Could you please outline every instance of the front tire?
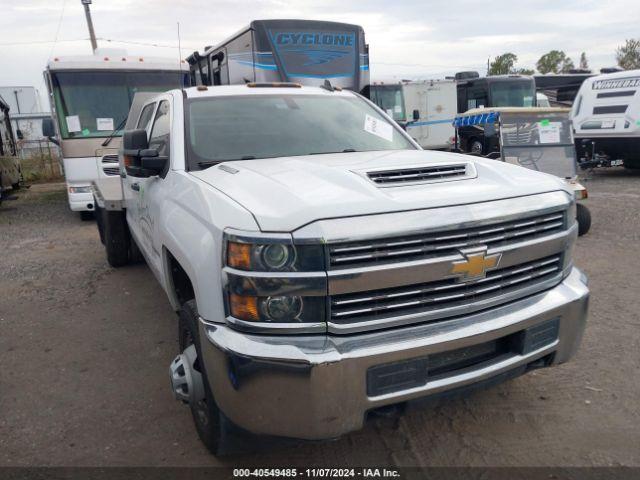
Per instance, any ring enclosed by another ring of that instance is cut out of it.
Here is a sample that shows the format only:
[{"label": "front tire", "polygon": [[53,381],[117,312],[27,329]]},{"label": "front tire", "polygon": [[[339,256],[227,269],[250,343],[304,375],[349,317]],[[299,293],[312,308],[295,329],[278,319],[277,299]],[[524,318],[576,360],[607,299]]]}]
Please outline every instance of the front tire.
[{"label": "front tire", "polygon": [[204,383],[205,399],[190,407],[195,426],[200,439],[212,454],[218,456],[233,453],[231,443],[231,423],[217,407],[207,377],[204,365],[201,361],[202,356],[198,328],[198,314],[195,300],[189,300],[183,305],[179,312],[178,332],[180,352],[182,352],[191,345],[195,345],[198,357],[194,364],[194,368],[200,372]]},{"label": "front tire", "polygon": [[579,202],[577,205],[576,217],[578,224],[578,235],[581,236],[585,234],[590,230],[591,222],[591,215],[589,209]]}]

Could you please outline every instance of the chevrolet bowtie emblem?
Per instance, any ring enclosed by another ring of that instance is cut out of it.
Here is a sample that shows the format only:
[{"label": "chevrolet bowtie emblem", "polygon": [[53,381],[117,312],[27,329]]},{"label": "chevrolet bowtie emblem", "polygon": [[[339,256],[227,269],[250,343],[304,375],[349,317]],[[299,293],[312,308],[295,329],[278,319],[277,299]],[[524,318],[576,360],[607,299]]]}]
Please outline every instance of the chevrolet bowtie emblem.
[{"label": "chevrolet bowtie emblem", "polygon": [[465,257],[465,260],[457,261],[453,262],[451,274],[457,276],[463,282],[481,279],[485,277],[487,271],[497,268],[501,258],[501,254],[499,253],[488,255],[486,249],[473,251],[461,252]]}]

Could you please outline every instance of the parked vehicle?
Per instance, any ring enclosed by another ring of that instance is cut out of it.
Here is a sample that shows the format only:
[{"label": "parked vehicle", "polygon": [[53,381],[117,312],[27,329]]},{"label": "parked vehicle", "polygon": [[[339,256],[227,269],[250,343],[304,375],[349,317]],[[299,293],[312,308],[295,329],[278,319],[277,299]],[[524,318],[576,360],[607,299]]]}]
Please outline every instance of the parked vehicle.
[{"label": "parked vehicle", "polygon": [[[518,75],[501,75],[479,78],[477,72],[464,72],[465,76],[457,75],[458,85],[457,99],[458,103],[458,113],[463,113],[471,109],[478,108],[501,107],[536,107],[535,83],[532,76]],[[469,73],[475,73],[475,77]]]},{"label": "parked vehicle", "polygon": [[9,191],[19,188],[21,179],[21,170],[19,158],[17,154],[16,144],[12,124],[9,117],[9,106],[0,95],[0,204],[7,196]]},{"label": "parked vehicle", "polygon": [[452,124],[456,114],[457,104],[456,82],[451,79],[410,82],[388,83],[375,83],[370,86],[369,98],[404,128],[410,136],[426,149],[436,149],[447,150],[451,149],[454,132]]},{"label": "parked vehicle", "polygon": [[[505,162],[553,175],[563,179],[578,201],[586,200],[588,196],[587,189],[578,182],[576,153],[574,146],[569,110],[565,108],[511,108],[473,109],[457,117],[454,122],[457,145],[471,145],[471,153],[501,160]],[[576,211],[580,236],[588,232],[591,224],[591,216],[587,207],[580,201]]]},{"label": "parked vehicle", "polygon": [[327,78],[335,86],[361,92],[369,83],[369,55],[362,27],[344,23],[307,20],[256,20],[216,46],[205,47],[204,53],[195,52],[187,58],[190,68],[192,85],[223,85],[244,84],[250,82],[296,82],[304,85],[321,86]]},{"label": "parked vehicle", "polygon": [[53,119],[43,121],[43,134],[51,138],[56,137],[62,151],[62,158],[70,208],[74,211],[79,211],[83,219],[91,219],[94,206],[92,199],[91,182],[98,178],[117,175],[117,153],[120,143],[121,130],[128,113],[135,91],[153,91],[158,92],[185,86],[188,80],[187,65],[176,59],[127,56],[125,51],[98,49],[93,55],[55,58],[48,63],[44,75],[49,94]]},{"label": "parked vehicle", "polygon": [[574,193],[566,183],[550,175],[471,156],[423,150],[374,104],[351,91],[286,84],[253,84],[169,91],[144,101],[134,129],[123,134],[121,197],[96,187],[96,200],[105,214],[103,224],[110,264],[122,267],[140,251],[178,313],[180,353],[169,367],[174,395],[190,406],[199,437],[214,454],[224,453],[235,435],[241,432],[307,439],[330,439],[362,427],[367,415],[418,398],[494,383],[539,368],[565,363],[576,353],[585,326],[589,293],[584,275],[573,265],[572,252],[577,233]]},{"label": "parked vehicle", "polygon": [[640,168],[640,70],[631,70],[595,76],[586,79],[580,89],[571,113],[575,132],[576,149],[582,167],[607,166],[616,166],[623,165],[628,168]]}]

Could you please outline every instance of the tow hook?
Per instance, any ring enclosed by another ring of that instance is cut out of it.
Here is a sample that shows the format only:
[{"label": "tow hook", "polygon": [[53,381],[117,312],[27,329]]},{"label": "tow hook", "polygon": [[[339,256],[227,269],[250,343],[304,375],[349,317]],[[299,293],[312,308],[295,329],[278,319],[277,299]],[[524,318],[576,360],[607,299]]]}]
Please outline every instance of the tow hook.
[{"label": "tow hook", "polygon": [[197,353],[194,345],[190,345],[181,354],[176,357],[170,365],[170,369],[171,387],[176,399],[193,406],[197,404],[205,399],[204,387],[201,373],[195,369],[194,365],[197,360]]}]

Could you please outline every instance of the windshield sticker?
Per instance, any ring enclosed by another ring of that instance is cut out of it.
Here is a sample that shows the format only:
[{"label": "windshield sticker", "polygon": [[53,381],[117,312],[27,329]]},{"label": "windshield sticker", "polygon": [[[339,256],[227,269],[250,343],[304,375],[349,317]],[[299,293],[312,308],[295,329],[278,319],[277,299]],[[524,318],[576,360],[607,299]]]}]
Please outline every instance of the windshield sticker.
[{"label": "windshield sticker", "polygon": [[543,119],[539,122],[541,126],[548,126],[550,122],[549,121],[548,119]]},{"label": "windshield sticker", "polygon": [[368,132],[386,140],[390,142],[393,141],[393,127],[388,123],[382,120],[377,119],[369,115],[365,115],[364,130]]},{"label": "windshield sticker", "polygon": [[90,134],[90,130],[86,128],[82,130],[82,135],[85,136],[89,136]]},{"label": "windshield sticker", "polygon": [[539,138],[540,144],[555,144],[560,143],[560,130],[561,122],[551,122],[547,121],[544,125],[542,121],[538,126]]},{"label": "windshield sticker", "polygon": [[114,129],[114,122],[113,118],[96,118],[97,130],[100,131],[113,131]]},{"label": "windshield sticker", "polygon": [[395,112],[391,109],[387,109],[386,112],[389,117],[393,117],[393,113]]},{"label": "windshield sticker", "polygon": [[68,132],[72,133],[73,132],[79,132],[82,130],[79,117],[78,115],[74,115],[72,116],[67,116],[66,118],[67,128]]}]

